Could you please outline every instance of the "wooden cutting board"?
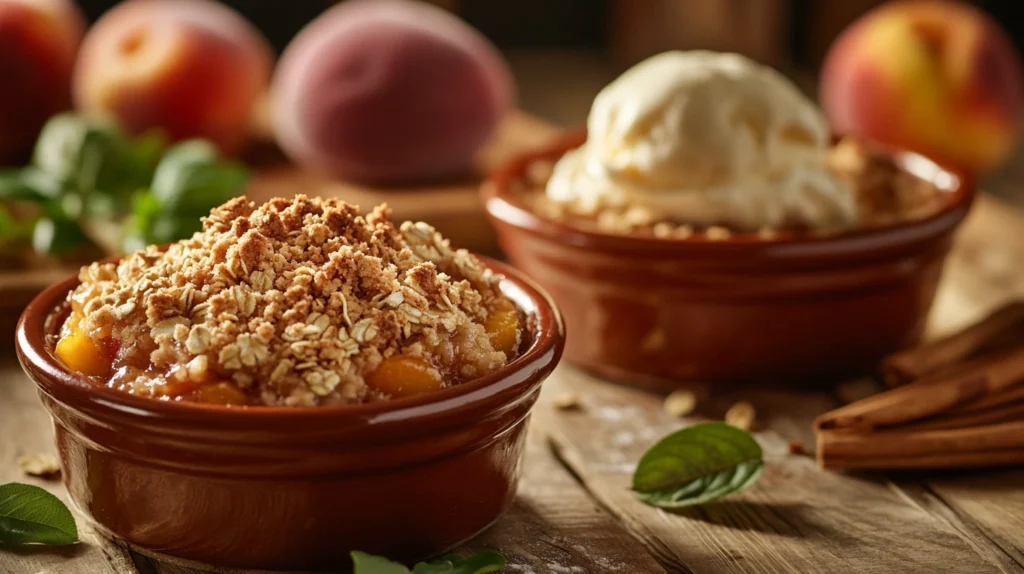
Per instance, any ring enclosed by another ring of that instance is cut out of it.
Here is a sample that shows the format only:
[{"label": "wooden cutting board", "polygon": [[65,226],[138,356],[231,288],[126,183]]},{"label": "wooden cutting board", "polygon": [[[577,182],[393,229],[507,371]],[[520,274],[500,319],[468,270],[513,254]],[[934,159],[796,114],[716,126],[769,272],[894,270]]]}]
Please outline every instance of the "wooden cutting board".
[{"label": "wooden cutting board", "polygon": [[[484,177],[499,164],[518,152],[541,145],[558,132],[556,128],[540,119],[517,110],[508,115],[491,141],[485,146],[471,171],[460,178],[442,182],[434,182],[413,187],[373,187],[341,181],[306,171],[288,162],[272,144],[258,144],[248,161],[256,172],[245,194],[258,203],[276,197],[303,194],[314,196],[340,198],[368,210],[381,203],[389,204],[397,220],[420,220],[429,222],[450,238],[453,244],[479,253],[494,254],[497,250],[494,233],[486,219],[478,191]],[[0,345],[9,342],[14,325],[21,311],[34,295],[48,285],[76,271],[76,267],[39,266],[29,269],[0,270]]]}]

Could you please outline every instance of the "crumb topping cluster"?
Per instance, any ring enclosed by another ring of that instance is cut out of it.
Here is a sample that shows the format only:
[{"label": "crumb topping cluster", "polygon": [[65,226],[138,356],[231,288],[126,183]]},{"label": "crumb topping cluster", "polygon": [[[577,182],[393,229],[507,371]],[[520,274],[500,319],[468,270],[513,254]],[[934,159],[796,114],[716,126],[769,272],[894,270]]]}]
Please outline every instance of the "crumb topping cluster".
[{"label": "crumb topping cluster", "polygon": [[108,384],[141,395],[157,395],[165,385],[193,381],[229,381],[263,404],[291,406],[358,402],[375,399],[365,380],[385,358],[397,355],[422,358],[450,385],[500,369],[511,357],[493,347],[484,326],[492,310],[509,301],[498,291],[498,278],[465,250],[455,250],[434,228],[422,222],[393,225],[386,205],[362,217],[357,207],[335,200],[300,197],[275,199],[259,207],[245,198],[233,199],[204,218],[203,231],[163,250],[154,246],[126,257],[120,263],[93,264],[81,270],[81,285],[69,296],[73,311],[81,316],[78,326],[94,339],[110,338],[118,343],[117,368]]}]

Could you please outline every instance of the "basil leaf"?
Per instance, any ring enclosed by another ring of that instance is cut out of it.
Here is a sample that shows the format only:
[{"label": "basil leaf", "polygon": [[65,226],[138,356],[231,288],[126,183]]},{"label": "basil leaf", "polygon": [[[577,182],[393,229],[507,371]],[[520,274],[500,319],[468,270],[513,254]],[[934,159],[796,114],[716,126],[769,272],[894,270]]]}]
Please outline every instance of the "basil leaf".
[{"label": "basil leaf", "polygon": [[453,554],[447,555],[438,560],[427,563],[422,562],[415,565],[411,574],[482,574],[500,571],[505,565],[505,559],[499,554],[492,551],[483,551],[466,558]]},{"label": "basil leaf", "polygon": [[407,567],[384,558],[356,551],[351,553],[354,564],[354,574],[484,574],[498,571],[505,566],[505,559],[499,554],[492,551],[484,551],[465,558],[457,554],[450,554],[434,561],[417,563],[411,571]]},{"label": "basil leaf", "polygon": [[88,122],[83,118],[70,113],[64,113],[52,117],[42,128],[33,153],[32,164],[42,170],[56,177],[67,180],[72,180],[77,178],[81,150],[90,127]]},{"label": "basil leaf", "polygon": [[202,223],[199,214],[185,215],[161,214],[151,222],[150,227],[146,230],[145,235],[149,244],[160,244],[172,242],[188,238],[202,229]]},{"label": "basil leaf", "polygon": [[402,565],[381,557],[372,555],[357,551],[350,552],[354,566],[353,574],[410,574],[410,570]]},{"label": "basil leaf", "polygon": [[22,219],[17,218],[2,204],[0,204],[0,249],[6,244],[19,243],[30,238],[32,234],[37,218],[33,217]]},{"label": "basil leaf", "polygon": [[15,240],[17,237],[18,224],[4,205],[0,204],[0,246],[2,246],[4,242]]},{"label": "basil leaf", "polygon": [[61,114],[51,119],[44,127],[38,140],[33,158],[33,168],[86,197],[98,194],[112,196],[116,201],[106,203],[103,212],[120,201],[125,203],[130,192],[149,184],[160,151],[163,147],[163,138],[158,134],[147,134],[134,143],[112,124],[94,120],[71,114]]},{"label": "basil leaf", "polygon": [[58,498],[41,488],[23,484],[11,483],[0,486],[0,544],[13,545],[35,544],[64,545],[75,543],[78,539],[78,532],[73,516],[69,510]]},{"label": "basil leaf", "polygon": [[0,172],[0,199],[40,202],[59,197],[64,190],[64,186],[61,181],[34,167],[28,167],[20,169],[8,170]]},{"label": "basil leaf", "polygon": [[22,178],[22,170],[13,169],[0,172],[0,199],[15,200],[39,200],[40,194]]},{"label": "basil leaf", "polygon": [[79,247],[92,243],[77,221],[63,218],[42,217],[35,224],[32,235],[32,245],[36,253],[56,255],[70,252]]},{"label": "basil leaf", "polygon": [[663,438],[643,455],[634,474],[632,488],[637,497],[645,503],[662,508],[673,509],[702,504],[726,495],[738,492],[752,485],[763,471],[763,451],[755,439],[747,432],[722,422],[707,422],[682,429]]},{"label": "basil leaf", "polygon": [[154,175],[151,188],[153,195],[166,210],[185,212],[199,212],[203,213],[235,196],[247,183],[248,171],[238,164],[218,162],[217,150],[206,140],[190,140],[176,145],[169,150],[159,164]]}]

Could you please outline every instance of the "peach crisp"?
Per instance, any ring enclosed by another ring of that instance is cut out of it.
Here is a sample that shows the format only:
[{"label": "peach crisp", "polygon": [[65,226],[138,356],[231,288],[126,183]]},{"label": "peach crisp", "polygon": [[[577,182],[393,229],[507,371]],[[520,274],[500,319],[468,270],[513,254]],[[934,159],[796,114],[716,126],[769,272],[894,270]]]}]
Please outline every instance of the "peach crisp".
[{"label": "peach crisp", "polygon": [[81,283],[69,296],[70,312],[53,352],[67,367],[109,387],[140,396],[218,404],[310,406],[374,401],[435,391],[495,372],[517,356],[523,337],[523,320],[516,306],[498,290],[499,278],[465,250],[455,250],[434,228],[422,222],[394,224],[385,205],[363,217],[356,207],[336,200],[300,197],[273,200],[260,207],[241,197],[213,210],[194,237],[163,247],[150,247],[114,263],[95,263],[81,270]]}]

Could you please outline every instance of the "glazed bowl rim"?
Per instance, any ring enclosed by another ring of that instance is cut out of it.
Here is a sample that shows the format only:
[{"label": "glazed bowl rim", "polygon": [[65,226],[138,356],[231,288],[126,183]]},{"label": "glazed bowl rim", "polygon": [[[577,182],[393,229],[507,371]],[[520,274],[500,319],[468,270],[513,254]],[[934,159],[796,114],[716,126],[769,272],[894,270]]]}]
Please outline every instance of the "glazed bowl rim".
[{"label": "glazed bowl rim", "polygon": [[[565,330],[561,314],[548,294],[530,279],[509,265],[485,256],[475,255],[488,268],[501,277],[501,289],[508,295],[507,284],[527,298],[532,308],[526,308],[510,294],[520,310],[536,317],[534,337],[528,348],[517,358],[493,373],[439,391],[378,402],[322,406],[271,406],[253,405],[242,407],[181,401],[169,401],[137,396],[96,384],[64,366],[53,354],[46,343],[47,321],[64,301],[68,292],[79,284],[78,273],[54,283],[35,296],[21,315],[16,328],[15,347],[24,370],[32,370],[42,381],[30,376],[41,391],[74,409],[80,408],[75,403],[85,402],[123,413],[176,421],[212,422],[220,426],[231,422],[258,423],[262,421],[294,419],[303,421],[361,419],[376,426],[388,423],[435,417],[479,405],[499,407],[526,393],[556,366],[564,349]],[[489,404],[509,389],[515,394],[496,405]]]},{"label": "glazed bowl rim", "polygon": [[975,180],[967,173],[915,152],[872,142],[869,148],[890,155],[902,171],[922,177],[907,167],[915,163],[919,168],[933,171],[932,182],[939,176],[950,178],[948,188],[942,192],[952,194],[953,199],[935,213],[921,219],[876,227],[864,227],[829,233],[779,233],[776,237],[765,238],[754,232],[734,232],[727,240],[712,240],[698,236],[686,238],[671,238],[611,233],[588,229],[538,214],[512,193],[510,183],[520,176],[531,162],[540,159],[555,159],[586,142],[586,129],[566,131],[546,144],[517,154],[501,164],[489,174],[481,191],[489,217],[501,223],[572,246],[592,249],[646,254],[689,255],[713,256],[723,253],[763,256],[775,259],[797,259],[813,256],[825,256],[838,259],[848,256],[857,256],[873,249],[890,249],[926,241],[954,227],[964,219],[976,194]]}]

